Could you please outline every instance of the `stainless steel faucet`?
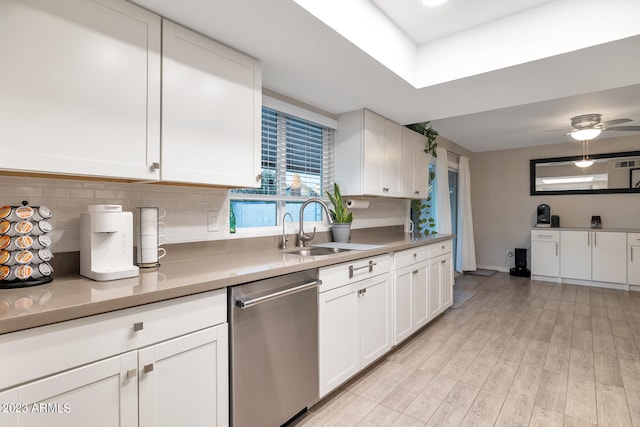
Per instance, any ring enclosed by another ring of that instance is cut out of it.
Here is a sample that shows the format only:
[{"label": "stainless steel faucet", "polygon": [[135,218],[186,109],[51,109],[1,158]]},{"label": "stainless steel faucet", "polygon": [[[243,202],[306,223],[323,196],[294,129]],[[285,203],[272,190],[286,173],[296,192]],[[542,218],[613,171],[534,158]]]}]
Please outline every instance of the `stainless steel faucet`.
[{"label": "stainless steel faucet", "polygon": [[329,224],[333,223],[328,207],[325,202],[318,198],[312,198],[307,200],[301,205],[300,210],[300,222],[299,226],[298,239],[298,247],[304,247],[308,246],[308,242],[312,240],[315,237],[316,227],[314,227],[312,236],[310,236],[304,233],[303,216],[305,207],[312,203],[319,203],[324,210]]},{"label": "stainless steel faucet", "polygon": [[283,215],[282,222],[282,239],[280,248],[283,249],[287,249],[287,245],[288,237],[286,237],[285,230],[285,220],[288,215],[291,220],[291,222],[293,222],[293,218],[291,214],[287,212]]}]

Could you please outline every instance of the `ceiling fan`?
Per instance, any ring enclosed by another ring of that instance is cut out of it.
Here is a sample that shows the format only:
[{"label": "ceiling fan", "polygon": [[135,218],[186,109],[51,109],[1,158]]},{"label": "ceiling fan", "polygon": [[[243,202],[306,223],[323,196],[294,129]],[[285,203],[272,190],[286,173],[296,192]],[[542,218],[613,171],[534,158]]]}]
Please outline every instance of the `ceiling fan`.
[{"label": "ceiling fan", "polygon": [[599,135],[603,131],[640,131],[640,126],[615,126],[624,123],[631,122],[633,119],[623,118],[615,119],[602,122],[602,115],[593,113],[576,116],[571,119],[571,126],[574,128],[566,134],[579,141],[591,140]]}]

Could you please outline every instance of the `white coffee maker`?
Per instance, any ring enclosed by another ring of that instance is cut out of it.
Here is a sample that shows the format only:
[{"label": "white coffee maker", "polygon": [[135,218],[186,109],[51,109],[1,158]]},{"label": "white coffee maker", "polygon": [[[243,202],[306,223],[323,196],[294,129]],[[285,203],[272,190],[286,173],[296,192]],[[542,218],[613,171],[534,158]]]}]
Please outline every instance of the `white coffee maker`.
[{"label": "white coffee maker", "polygon": [[86,213],[81,213],[80,235],[80,274],[97,281],[105,281],[139,276],[139,268],[133,264],[133,216],[131,212],[122,212],[122,205],[90,205]]}]

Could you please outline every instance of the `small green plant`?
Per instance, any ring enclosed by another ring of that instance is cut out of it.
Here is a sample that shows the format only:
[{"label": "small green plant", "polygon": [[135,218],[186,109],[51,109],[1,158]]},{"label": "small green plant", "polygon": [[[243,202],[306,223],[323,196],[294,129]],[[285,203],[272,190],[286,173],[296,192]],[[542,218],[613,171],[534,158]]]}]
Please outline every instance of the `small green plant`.
[{"label": "small green plant", "polygon": [[438,145],[436,139],[439,134],[431,125],[429,120],[425,122],[423,122],[407,125],[406,127],[419,133],[425,136],[427,139],[424,150],[425,153],[430,154],[434,157],[437,157],[436,149]]},{"label": "small green plant", "polygon": [[338,184],[334,182],[334,192],[333,196],[327,189],[326,193],[330,200],[334,208],[332,211],[330,208],[330,213],[332,220],[336,223],[351,223],[353,219],[352,212],[348,212],[347,207],[342,198]]},{"label": "small green plant", "polygon": [[435,220],[432,215],[431,208],[432,208],[431,199],[432,187],[431,183],[435,177],[435,172],[430,172],[429,177],[429,182],[428,197],[425,199],[413,199],[411,202],[411,219],[414,224],[416,234],[427,236],[431,234],[437,234]]}]

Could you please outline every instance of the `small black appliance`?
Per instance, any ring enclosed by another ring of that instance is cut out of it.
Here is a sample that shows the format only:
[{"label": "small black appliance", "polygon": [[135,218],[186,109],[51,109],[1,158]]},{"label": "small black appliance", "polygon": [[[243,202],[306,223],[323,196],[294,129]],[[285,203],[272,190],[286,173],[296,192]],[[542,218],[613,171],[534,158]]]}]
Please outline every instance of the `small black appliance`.
[{"label": "small black appliance", "polygon": [[601,216],[592,216],[591,221],[591,228],[601,228],[602,226]]},{"label": "small black appliance", "polygon": [[537,208],[537,220],[536,227],[551,227],[551,218],[550,209],[549,205],[545,204],[540,204]]},{"label": "small black appliance", "polygon": [[515,267],[510,269],[510,275],[514,276],[523,277],[530,277],[531,273],[527,266],[527,248],[515,248]]},{"label": "small black appliance", "polygon": [[551,227],[555,228],[559,228],[560,226],[560,217],[557,215],[552,215],[551,218]]}]

